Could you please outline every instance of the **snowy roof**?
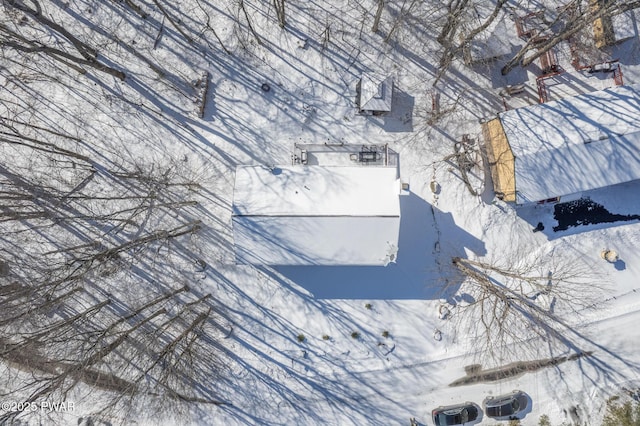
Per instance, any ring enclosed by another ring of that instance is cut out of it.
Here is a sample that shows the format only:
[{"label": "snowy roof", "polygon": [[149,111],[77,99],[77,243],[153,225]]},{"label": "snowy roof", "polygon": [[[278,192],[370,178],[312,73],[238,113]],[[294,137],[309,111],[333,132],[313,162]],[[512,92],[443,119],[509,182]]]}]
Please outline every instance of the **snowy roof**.
[{"label": "snowy roof", "polygon": [[384,265],[395,258],[397,249],[400,217],[399,196],[399,184],[396,167],[332,167],[295,165],[271,169],[263,166],[239,166],[236,171],[233,211],[233,224],[237,260],[242,263],[280,265]]},{"label": "snowy roof", "polygon": [[622,86],[614,88],[500,113],[501,123],[515,157],[515,183],[518,203],[537,201],[634,180],[640,179],[640,86]]},{"label": "snowy roof", "polygon": [[393,77],[389,76],[383,79],[379,77],[370,75],[366,73],[362,75],[360,83],[360,96],[359,107],[361,111],[391,111],[393,84]]}]

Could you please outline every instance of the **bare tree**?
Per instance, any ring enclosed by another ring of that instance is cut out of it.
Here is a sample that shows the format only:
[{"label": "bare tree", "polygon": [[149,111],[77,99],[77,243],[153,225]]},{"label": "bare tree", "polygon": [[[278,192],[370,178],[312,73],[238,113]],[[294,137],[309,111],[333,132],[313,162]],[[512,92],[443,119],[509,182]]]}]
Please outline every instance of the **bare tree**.
[{"label": "bare tree", "polygon": [[202,31],[203,34],[206,31],[210,31],[214,36],[226,54],[231,54],[231,52],[226,46],[221,39],[216,31],[211,25],[211,16],[209,12],[205,8],[199,0],[196,0],[196,3],[201,11],[204,13],[206,19],[205,26],[205,30]]},{"label": "bare tree", "polygon": [[569,315],[580,316],[586,310],[596,307],[605,286],[601,277],[596,277],[590,268],[579,259],[571,259],[551,253],[526,260],[521,259],[492,261],[488,260],[474,260],[456,257],[451,260],[453,265],[462,275],[463,281],[458,293],[464,294],[463,301],[452,310],[459,320],[463,330],[467,331],[474,344],[474,349],[495,359],[520,358],[530,353],[535,353],[541,339],[551,346],[558,343],[576,349],[570,327]]},{"label": "bare tree", "polygon": [[411,14],[415,6],[419,4],[417,0],[411,0],[409,4],[407,5],[408,0],[404,0],[402,4],[399,11],[398,11],[390,29],[384,39],[385,43],[389,43],[393,35],[398,29],[402,24],[407,16]]},{"label": "bare tree", "polygon": [[[202,333],[212,334],[213,329],[205,330],[211,318],[211,308],[207,306],[208,295],[184,304],[179,311],[170,314],[167,308],[188,294],[189,288],[184,286],[132,306],[125,316],[116,308],[114,300],[108,299],[97,302],[65,318],[49,323],[44,319],[63,306],[70,311],[89,295],[85,292],[66,292],[51,301],[46,298],[31,297],[29,301],[15,304],[19,307],[27,303],[38,308],[5,319],[0,326],[0,358],[32,373],[31,379],[8,385],[5,389],[15,396],[24,395],[22,402],[37,403],[47,400],[59,400],[80,383],[100,389],[111,391],[101,408],[103,412],[118,409],[125,409],[141,399],[149,403],[151,399],[220,404],[226,404],[206,391],[199,391],[192,381],[202,379],[203,374],[215,374],[216,361],[210,346],[199,340]],[[11,420],[17,413],[8,412],[0,419]]]},{"label": "bare tree", "polygon": [[126,76],[123,72],[103,63],[98,60],[98,51],[71,33],[63,26],[45,16],[37,0],[32,0],[33,8],[18,0],[7,0],[5,4],[28,15],[45,28],[61,35],[72,45],[79,56],[62,49],[48,45],[43,42],[23,36],[18,31],[5,25],[0,25],[0,34],[3,38],[2,44],[24,53],[42,53],[83,73],[82,66],[88,66],[97,70],[111,75],[123,81]]},{"label": "bare tree", "polygon": [[[188,279],[181,271],[165,266],[175,264],[177,259],[167,259],[160,249],[174,241],[198,231],[199,221],[178,223],[172,228],[131,231],[117,225],[110,227],[115,236],[99,236],[104,227],[119,215],[148,217],[156,209],[177,212],[185,206],[143,199],[140,211],[114,208],[115,217],[67,217],[84,205],[98,201],[112,203],[140,202],[138,198],[126,199],[94,200],[81,190],[66,198],[56,194],[34,197],[35,183],[22,186],[32,196],[27,200],[50,206],[58,203],[68,208],[55,211],[61,218],[44,217],[27,219],[32,223],[37,220],[49,222],[48,227],[22,231],[46,233],[57,248],[32,259],[17,251],[2,257],[5,273],[0,290],[0,359],[31,374],[31,378],[3,384],[4,390],[20,401],[38,403],[48,400],[61,400],[79,384],[110,391],[101,408],[107,412],[124,409],[144,401],[157,401],[160,408],[162,400],[219,404],[226,404],[205,387],[194,386],[194,380],[203,380],[219,368],[216,349],[209,345],[220,333],[212,314],[211,295],[197,296],[191,293],[188,285],[173,286]],[[94,242],[72,245],[66,229],[83,230]],[[152,185],[157,182],[156,178],[134,174],[129,180],[137,179]],[[16,413],[5,413],[1,420],[11,420]],[[0,232],[5,240],[15,234]],[[159,270],[148,269],[148,265],[156,265]],[[159,294],[157,288],[167,288]],[[46,190],[41,184],[37,191]]]},{"label": "bare tree", "polygon": [[148,17],[148,13],[144,12],[144,11],[141,6],[136,3],[132,0],[125,0],[121,1],[117,0],[112,0],[114,3],[119,4],[123,4],[130,8],[132,10],[137,14],[143,19],[145,19]]},{"label": "bare tree", "polygon": [[[144,400],[160,401],[168,398],[175,401],[219,404],[226,403],[205,387],[194,386],[194,381],[215,373],[219,362],[218,351],[211,346],[220,332],[212,311],[212,296],[190,293],[188,273],[174,266],[189,260],[189,252],[168,248],[179,247],[202,227],[197,217],[197,202],[193,199],[201,188],[198,182],[182,176],[180,165],[171,160],[164,165],[136,163],[108,169],[77,149],[81,140],[60,130],[7,115],[0,123],[0,236],[8,251],[0,250],[0,359],[18,371],[28,371],[30,375],[1,384],[4,392],[23,402],[60,401],[77,386],[87,386],[110,391],[101,408],[108,410],[130,407]],[[17,413],[6,413],[0,420],[12,420]]]},{"label": "bare tree", "polygon": [[[167,125],[166,120],[178,122],[179,111],[170,114],[150,106],[159,84],[190,97],[189,83],[181,84],[170,78],[143,49],[152,50],[153,35],[137,45],[124,39],[132,34],[142,37],[150,35],[137,27],[135,32],[116,32],[112,25],[134,27],[147,17],[144,7],[150,6],[157,18],[145,25],[157,28],[161,19],[186,37],[193,34],[185,22],[196,22],[195,28],[209,31],[223,44],[203,14],[201,27],[196,20],[188,21],[164,0],[74,3],[6,0],[0,22],[3,86],[0,92],[0,359],[11,377],[0,377],[1,394],[17,402],[63,401],[75,392],[91,389],[101,393],[95,411],[112,413],[154,403],[154,408],[188,407],[190,403],[226,404],[210,384],[222,375],[224,351],[217,342],[223,334],[215,295],[199,291],[198,281],[208,266],[198,256],[197,237],[204,229],[199,201],[204,194],[197,175],[201,172],[178,153],[157,142],[160,135],[179,138],[186,127]],[[79,77],[74,72],[89,74],[97,70],[123,80],[128,69],[119,70],[118,60],[135,61],[136,79],[123,82]],[[81,13],[89,7],[113,13],[114,21],[94,22],[105,15]],[[11,422],[17,413],[0,413],[0,423]],[[27,419],[55,425],[55,420]],[[191,74],[180,74],[181,81],[189,81]],[[182,63],[172,64],[181,69],[191,68]],[[201,2],[208,12],[216,8]],[[147,63],[157,75],[148,74]]]},{"label": "bare tree", "polygon": [[[263,43],[260,37],[256,31],[253,25],[252,21],[246,8],[244,0],[238,0],[238,6],[239,12],[241,12],[245,19],[248,28],[250,32],[253,36],[258,45],[262,45]],[[238,15],[237,23],[240,23],[240,19]]]},{"label": "bare tree", "polygon": [[189,43],[193,43],[194,41],[191,36],[189,36],[178,21],[173,18],[169,12],[163,5],[160,0],[153,0],[154,4],[156,5],[163,15],[171,24],[185,39]]},{"label": "bare tree", "polygon": [[560,42],[570,39],[589,26],[597,19],[606,16],[611,16],[635,9],[640,7],[640,1],[630,1],[626,2],[618,1],[597,2],[601,7],[591,7],[579,0],[574,0],[560,9],[558,16],[548,24],[549,29],[560,24],[561,28],[553,32],[552,36],[546,39],[539,39],[535,37],[530,38],[525,44],[503,67],[501,71],[503,75],[508,74],[512,69],[518,65],[527,66],[551,49]]},{"label": "bare tree", "polygon": [[275,8],[277,19],[278,19],[278,23],[281,28],[285,28],[286,23],[285,0],[273,0],[274,10]]},{"label": "bare tree", "polygon": [[385,4],[385,0],[378,0],[377,5],[377,7],[371,31],[375,34],[378,30],[379,24],[381,19],[382,13],[384,9]]},{"label": "bare tree", "polygon": [[447,10],[445,23],[436,39],[442,46],[448,47],[448,44],[453,40],[458,29],[462,21],[463,14],[469,5],[469,0],[450,0],[447,4]]},{"label": "bare tree", "polygon": [[[470,4],[468,0],[451,0],[448,5],[448,11],[445,22],[437,40],[443,47],[443,51],[440,57],[438,73],[433,84],[435,86],[446,72],[456,55],[472,42],[474,38],[489,27],[499,15],[507,0],[497,0],[492,12],[479,26],[469,28],[468,22],[470,19],[466,15],[473,4]],[[464,29],[464,34],[460,34],[460,29]]]}]

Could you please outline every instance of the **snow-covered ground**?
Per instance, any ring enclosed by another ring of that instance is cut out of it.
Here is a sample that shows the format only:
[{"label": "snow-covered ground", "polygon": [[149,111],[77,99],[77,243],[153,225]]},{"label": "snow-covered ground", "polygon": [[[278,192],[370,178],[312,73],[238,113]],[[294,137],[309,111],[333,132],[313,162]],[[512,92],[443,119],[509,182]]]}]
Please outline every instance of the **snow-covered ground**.
[{"label": "snow-covered ground", "polygon": [[[484,167],[475,167],[470,174],[471,187],[480,195],[472,195],[450,157],[463,134],[481,142],[480,121],[504,109],[500,88],[526,81],[536,87],[526,70],[517,69],[505,77],[499,75],[503,59],[468,67],[458,57],[436,88],[444,115],[430,123],[434,80],[440,51],[435,39],[444,13],[440,2],[388,2],[377,34],[371,32],[376,1],[287,2],[287,26],[280,30],[272,7],[266,3],[244,1],[262,45],[256,43],[236,2],[184,1],[180,10],[171,8],[195,34],[204,34],[191,46],[166,21],[162,38],[155,40],[161,15],[151,2],[143,4],[152,16],[145,21],[127,15],[112,2],[79,1],[66,5],[46,4],[47,12],[81,34],[92,27],[116,32],[124,45],[136,45],[146,61],[114,42],[104,42],[114,64],[126,64],[128,78],[123,82],[91,71],[83,76],[62,75],[60,85],[46,81],[10,82],[5,72],[2,84],[21,86],[32,116],[58,124],[87,143],[76,148],[114,165],[177,161],[205,187],[198,195],[204,230],[190,239],[207,268],[195,275],[194,291],[215,296],[215,309],[228,333],[219,342],[227,351],[220,379],[211,371],[212,383],[202,383],[230,405],[193,404],[179,415],[178,423],[224,425],[267,424],[387,425],[417,423],[431,425],[431,409],[467,400],[480,405],[485,397],[520,389],[529,395],[533,405],[521,424],[537,425],[541,414],[549,414],[553,424],[576,423],[598,425],[608,396],[620,393],[621,387],[640,387],[640,327],[640,224],[638,220],[573,227],[554,233],[553,205],[512,206],[495,199]],[[236,165],[289,165],[294,143],[387,144],[398,153],[401,179],[410,183],[411,195],[400,197],[401,221],[397,263],[384,267],[326,266],[252,266],[235,264],[231,226],[234,174]],[[572,348],[559,349],[539,340],[539,353],[524,352],[521,359],[503,359],[507,363],[592,350],[592,355],[498,381],[452,387],[448,384],[466,375],[464,366],[480,363],[486,369],[500,362],[477,352],[475,343],[454,320],[440,319],[439,306],[465,298],[457,291],[463,283],[450,262],[453,257],[473,259],[526,259],[530,254],[550,253],[590,265],[606,290],[595,309],[566,319]],[[384,116],[355,115],[355,86],[362,72],[395,75],[396,90],[391,114]],[[591,191],[590,198],[616,214],[640,214],[639,181]],[[627,84],[640,83],[640,41],[637,36],[614,48]],[[211,76],[203,118],[194,118],[189,84],[205,69]],[[83,398],[78,390],[76,412],[64,418],[71,424],[92,412],[91,397]],[[211,31],[187,16],[203,17],[202,10],[209,12],[210,23],[233,55],[224,54]],[[177,422],[175,418],[149,419],[148,412],[116,421],[156,424]],[[621,260],[612,265],[599,256],[603,248],[618,251]],[[168,70],[171,79],[160,78],[149,68],[148,60]],[[398,16],[402,17],[389,42],[383,41]],[[477,424],[489,425],[497,422],[483,417]],[[441,187],[436,194],[430,188],[433,180]],[[509,3],[518,14],[526,7]],[[545,230],[531,232],[541,221]],[[523,44],[512,32],[513,45]]]}]

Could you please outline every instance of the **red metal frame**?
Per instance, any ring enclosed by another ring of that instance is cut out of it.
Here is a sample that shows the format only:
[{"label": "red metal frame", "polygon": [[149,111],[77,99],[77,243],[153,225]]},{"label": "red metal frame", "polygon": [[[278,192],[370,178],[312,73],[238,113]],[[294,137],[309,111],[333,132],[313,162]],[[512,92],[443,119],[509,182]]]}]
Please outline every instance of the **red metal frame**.
[{"label": "red metal frame", "polygon": [[544,77],[538,77],[536,80],[537,88],[539,96],[539,101],[540,103],[544,103],[548,101],[548,95],[545,84],[544,83]]},{"label": "red metal frame", "polygon": [[518,17],[515,18],[515,23],[517,35],[518,37],[522,37],[524,36],[523,19],[524,18]]},{"label": "red metal frame", "polygon": [[[542,103],[548,102],[549,96],[544,80],[558,75],[563,73],[566,71],[560,69],[555,72],[547,74],[544,74],[536,78],[536,83],[538,91],[539,97],[539,102]],[[613,79],[616,86],[624,85],[623,77],[623,73],[619,62],[617,66],[613,71]],[[578,70],[590,69],[594,65],[588,65],[586,66],[579,66]],[[606,62],[612,64],[618,62],[618,59],[611,61]]]},{"label": "red metal frame", "polygon": [[536,82],[538,90],[539,98],[539,102],[542,103],[548,102],[549,98],[548,99],[548,94],[544,80],[561,74],[566,71],[562,70],[548,74],[542,75],[536,78]]},{"label": "red metal frame", "polygon": [[553,73],[557,73],[560,70],[558,64],[557,55],[554,49],[552,48],[545,52],[539,57],[540,63],[540,67],[544,75]]},{"label": "red metal frame", "polygon": [[440,94],[434,90],[432,90],[431,93],[432,109],[432,113],[439,113],[440,107]]},{"label": "red metal frame", "polygon": [[542,10],[538,10],[530,13],[521,17],[517,17],[514,19],[516,28],[517,35],[522,38],[526,40],[533,37],[537,35],[537,29],[535,28],[527,29],[527,20],[533,17],[538,16],[545,12]]},{"label": "red metal frame", "polygon": [[614,81],[617,86],[620,86],[624,84],[623,81],[623,75],[620,64],[618,64],[618,67],[613,71],[613,75]]}]

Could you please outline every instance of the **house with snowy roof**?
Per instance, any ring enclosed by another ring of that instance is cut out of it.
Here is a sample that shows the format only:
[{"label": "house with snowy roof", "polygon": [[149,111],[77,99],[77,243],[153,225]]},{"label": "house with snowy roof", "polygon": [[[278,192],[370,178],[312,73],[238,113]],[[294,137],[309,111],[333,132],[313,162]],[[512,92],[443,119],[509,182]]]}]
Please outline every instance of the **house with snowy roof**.
[{"label": "house with snowy roof", "polygon": [[363,73],[356,87],[356,101],[359,113],[366,115],[378,115],[391,111],[393,92],[393,77],[389,76],[382,78],[379,76]]},{"label": "house with snowy roof", "polygon": [[[297,164],[276,167],[256,166],[237,166],[236,172],[232,218],[237,263],[271,265],[384,265],[395,261],[397,255],[400,220],[400,199],[401,186],[396,167],[382,164],[377,165],[358,155],[352,163],[343,165]],[[344,152],[348,160],[354,155]],[[309,158],[317,158],[313,153],[309,153]]]},{"label": "house with snowy roof", "polygon": [[495,194],[502,200],[519,204],[547,201],[556,201],[565,196],[576,196],[585,191],[640,179],[640,85],[620,86],[545,103],[503,112],[496,118],[483,124],[483,131]]}]

